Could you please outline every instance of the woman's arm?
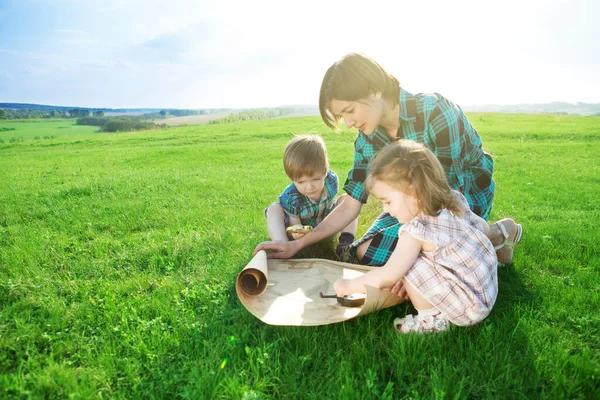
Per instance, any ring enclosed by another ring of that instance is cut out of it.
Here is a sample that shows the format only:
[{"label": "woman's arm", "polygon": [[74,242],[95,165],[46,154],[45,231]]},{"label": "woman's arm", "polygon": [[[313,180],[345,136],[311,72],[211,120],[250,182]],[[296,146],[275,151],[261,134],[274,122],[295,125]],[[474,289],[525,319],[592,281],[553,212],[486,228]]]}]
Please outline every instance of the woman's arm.
[{"label": "woman's arm", "polygon": [[387,262],[384,266],[372,269],[362,276],[352,279],[339,279],[334,284],[334,289],[339,297],[354,293],[362,293],[366,292],[365,284],[367,285],[382,289],[390,287],[403,278],[406,273],[414,263],[422,249],[422,242],[415,238],[407,232],[403,232],[398,239],[397,245],[395,249]]},{"label": "woman's arm", "polygon": [[272,250],[266,254],[268,258],[289,258],[302,249],[310,245],[326,238],[330,237],[339,232],[358,216],[362,207],[362,203],[348,195],[347,198],[328,215],[313,231],[308,233],[296,240],[288,242],[276,241],[260,243],[254,250],[254,254],[261,250]]},{"label": "woman's arm", "polygon": [[339,232],[359,216],[362,206],[361,202],[349,196],[346,196],[339,206],[335,207],[330,214],[326,217],[315,227],[313,231],[306,234],[300,240],[303,248],[309,245],[332,236]]}]

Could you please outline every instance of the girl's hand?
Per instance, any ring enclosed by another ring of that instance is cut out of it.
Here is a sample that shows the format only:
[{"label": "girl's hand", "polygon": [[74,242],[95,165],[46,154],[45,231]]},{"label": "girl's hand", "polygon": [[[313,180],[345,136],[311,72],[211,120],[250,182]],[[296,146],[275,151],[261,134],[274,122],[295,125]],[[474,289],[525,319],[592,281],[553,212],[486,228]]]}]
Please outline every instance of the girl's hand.
[{"label": "girl's hand", "polygon": [[351,280],[349,279],[339,279],[335,281],[333,286],[336,293],[338,297],[342,297],[349,294],[353,294],[352,293],[349,289],[350,284]]},{"label": "girl's hand", "polygon": [[405,288],[402,280],[400,280],[391,287],[390,286],[389,291],[395,294],[404,300],[409,300],[409,298]]}]

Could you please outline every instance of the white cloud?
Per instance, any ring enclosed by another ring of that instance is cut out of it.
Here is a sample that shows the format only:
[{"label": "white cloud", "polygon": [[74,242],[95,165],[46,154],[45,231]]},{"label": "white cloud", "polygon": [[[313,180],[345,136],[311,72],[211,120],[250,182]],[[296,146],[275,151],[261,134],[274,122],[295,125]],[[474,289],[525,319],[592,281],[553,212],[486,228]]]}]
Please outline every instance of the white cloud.
[{"label": "white cloud", "polygon": [[[72,99],[87,99],[86,105],[157,107],[251,107],[298,103],[316,103],[322,76],[327,68],[346,53],[356,51],[369,55],[397,77],[406,88],[415,92],[440,92],[460,104],[539,102],[565,99],[599,101],[600,85],[593,72],[600,63],[600,32],[594,20],[600,7],[590,0],[506,1],[500,2],[463,1],[451,2],[434,0],[427,2],[370,0],[324,1],[308,0],[301,3],[288,3],[274,0],[205,2],[190,0],[149,1],[138,0],[63,1],[61,7],[70,7],[68,19],[56,6],[47,9],[55,14],[38,21],[27,11],[21,24],[3,28],[16,39],[3,43],[5,50],[0,52],[2,89],[12,97],[22,93],[25,84],[35,93],[35,84],[54,89],[56,105]],[[10,75],[21,85],[8,84]]]}]

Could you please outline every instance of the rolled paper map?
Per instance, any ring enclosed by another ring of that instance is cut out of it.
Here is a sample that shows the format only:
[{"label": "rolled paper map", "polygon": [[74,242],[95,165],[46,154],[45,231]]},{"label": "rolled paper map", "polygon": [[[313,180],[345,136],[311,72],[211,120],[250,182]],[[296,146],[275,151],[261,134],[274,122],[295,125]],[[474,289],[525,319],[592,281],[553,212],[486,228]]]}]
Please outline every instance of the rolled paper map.
[{"label": "rolled paper map", "polygon": [[236,282],[236,290],[240,296],[241,295],[252,297],[258,296],[265,292],[267,287],[268,279],[267,261],[266,252],[260,251],[251,261],[238,275]]},{"label": "rolled paper map", "polygon": [[331,292],[335,281],[341,278],[352,279],[362,275],[372,268],[324,259],[268,259],[265,251],[261,249],[238,275],[236,282],[236,291],[241,302],[248,311],[265,323],[273,325],[306,326],[325,325],[345,321],[371,312],[398,304],[403,300],[391,292],[365,285],[366,294],[356,294],[342,297],[344,303],[338,300],[336,295],[319,296],[323,293]]}]

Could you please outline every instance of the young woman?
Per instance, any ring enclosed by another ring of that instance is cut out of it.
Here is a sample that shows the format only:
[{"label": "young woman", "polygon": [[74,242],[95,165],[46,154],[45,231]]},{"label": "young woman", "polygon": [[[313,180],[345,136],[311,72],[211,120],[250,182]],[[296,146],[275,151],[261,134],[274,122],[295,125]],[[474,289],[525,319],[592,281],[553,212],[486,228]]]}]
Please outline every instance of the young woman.
[{"label": "young woman", "polygon": [[[322,221],[316,229],[298,240],[289,243],[267,242],[258,245],[254,252],[263,249],[271,250],[269,258],[288,258],[303,248],[338,232],[356,218],[368,197],[364,184],[372,161],[377,152],[399,139],[407,139],[424,144],[440,161],[446,178],[451,188],[462,193],[473,212],[485,220],[489,217],[495,188],[492,157],[483,150],[481,139],[460,108],[439,94],[413,94],[403,89],[398,80],[370,58],[352,52],[332,65],[326,72],[321,87],[319,105],[322,118],[327,125],[335,129],[343,119],[347,127],[356,127],[358,131],[354,153],[354,164],[348,175],[344,188],[348,195],[346,200]],[[397,243],[400,224],[397,219],[384,212],[375,221],[364,236],[352,244],[339,250],[340,260],[376,266],[384,265],[392,253]],[[488,236],[497,248],[498,262],[507,263],[512,261],[512,247],[521,239],[522,227],[510,219],[504,219],[490,227]]]}]

